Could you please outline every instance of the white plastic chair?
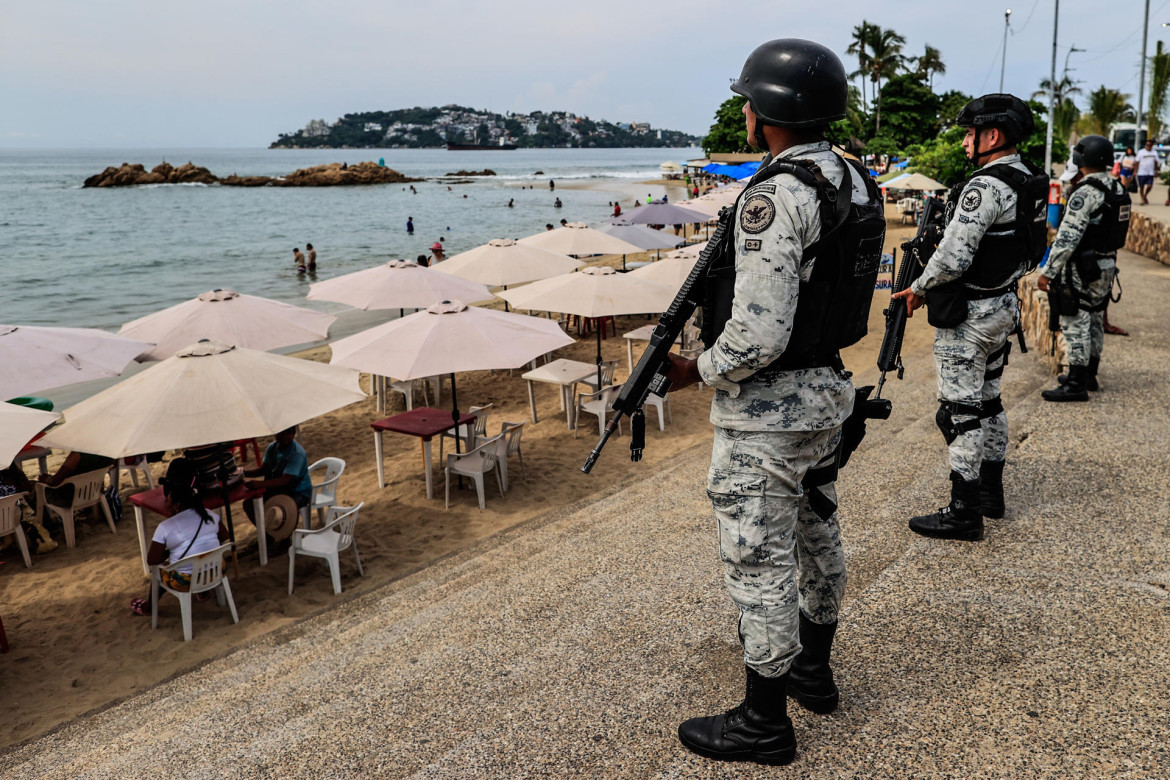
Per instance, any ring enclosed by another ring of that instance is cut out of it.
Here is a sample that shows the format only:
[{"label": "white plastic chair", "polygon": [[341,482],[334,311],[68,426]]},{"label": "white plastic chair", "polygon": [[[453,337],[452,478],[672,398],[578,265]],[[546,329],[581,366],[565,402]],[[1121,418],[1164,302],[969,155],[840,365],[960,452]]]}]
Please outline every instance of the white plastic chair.
[{"label": "white plastic chair", "polygon": [[0,498],[0,537],[14,534],[26,567],[31,569],[31,560],[27,540],[20,522],[22,511],[20,502],[27,494],[22,492]]},{"label": "white plastic chair", "polygon": [[[184,558],[170,564],[153,566],[151,575],[152,629],[158,629],[158,606],[161,593],[159,588],[176,596],[180,603],[182,623],[185,641],[190,641],[193,635],[191,609],[192,595],[215,589],[217,602],[222,607],[226,600],[234,624],[240,622],[228,580],[224,572],[223,556],[232,549],[230,544],[224,544],[216,549]],[[173,572],[188,565],[192,566],[190,577],[190,589],[186,591],[174,590],[161,581],[161,571]]]},{"label": "white plastic chair", "polygon": [[288,594],[292,595],[294,588],[295,561],[297,555],[320,558],[328,562],[335,596],[341,593],[340,566],[339,558],[342,551],[352,547],[356,565],[360,576],[364,575],[355,539],[355,525],[364,502],[352,507],[330,506],[328,510],[329,519],[323,527],[315,530],[297,529],[293,531],[288,552],[289,564]]},{"label": "white plastic chair", "polygon": [[649,406],[654,406],[657,410],[660,431],[664,431],[664,406],[668,417],[672,423],[672,416],[670,412],[669,393],[661,396],[651,391],[644,403],[644,407]]},{"label": "white plastic chair", "polygon": [[453,427],[441,433],[439,438],[440,448],[439,459],[443,463],[444,455],[444,440],[448,438],[453,439],[458,438],[462,445],[465,452],[475,449],[479,440],[486,435],[489,411],[494,405],[490,403],[482,406],[471,406],[468,412],[476,417],[474,428],[469,424],[460,425],[458,430]]},{"label": "white plastic chair", "polygon": [[518,456],[523,476],[526,480],[526,474],[521,447],[521,437],[525,422],[516,423],[504,422],[501,429],[501,435],[505,437],[506,445],[504,453],[500,458],[499,466],[502,479],[502,489],[506,492],[508,488],[508,459],[514,455]]},{"label": "white plastic chair", "polygon": [[112,532],[116,534],[116,527],[109,507],[103,492],[105,478],[110,469],[105,468],[68,478],[53,489],[58,489],[69,484],[75,485],[72,503],[68,506],[58,506],[50,503],[46,496],[46,484],[37,483],[38,506],[50,510],[62,520],[67,547],[74,548],[76,543],[74,521],[75,513],[79,510],[99,505]]},{"label": "white plastic chair", "polygon": [[[612,411],[612,402],[620,389],[621,385],[611,385],[593,393],[582,393],[577,395],[576,407],[574,417],[578,424],[574,424],[574,438],[577,438],[579,426],[580,414],[584,412],[596,415],[599,421],[599,435],[603,434],[609,411]],[[617,434],[621,436],[621,425],[619,421]]]},{"label": "white plastic chair", "polygon": [[152,490],[156,487],[149,464],[145,455],[119,458],[115,463],[114,482],[116,489],[120,486],[121,473],[125,471],[129,472],[132,484],[135,488],[139,488],[138,470],[143,472],[148,487]]},{"label": "white plastic chair", "polygon": [[[308,470],[312,484],[312,491],[309,503],[302,510],[303,524],[305,528],[311,527],[311,515],[314,509],[321,524],[325,524],[326,508],[337,505],[337,492],[339,480],[346,466],[345,461],[339,458],[327,457],[319,460],[311,465]],[[314,478],[314,472],[324,472]]]},{"label": "white plastic chair", "polygon": [[[616,360],[612,361],[606,361],[601,364],[601,388],[607,387],[613,383],[617,365],[619,361]],[[576,384],[588,386],[594,393],[599,389],[597,373],[595,371],[581,380]]]},{"label": "white plastic chair", "polygon": [[506,443],[503,433],[482,442],[478,447],[468,453],[459,455],[453,453],[447,455],[445,470],[445,509],[449,509],[450,487],[452,476],[465,476],[474,480],[477,492],[479,507],[482,511],[485,507],[484,484],[484,475],[495,470],[501,497],[504,493],[504,485],[499,466],[499,461],[502,454],[506,458]]}]

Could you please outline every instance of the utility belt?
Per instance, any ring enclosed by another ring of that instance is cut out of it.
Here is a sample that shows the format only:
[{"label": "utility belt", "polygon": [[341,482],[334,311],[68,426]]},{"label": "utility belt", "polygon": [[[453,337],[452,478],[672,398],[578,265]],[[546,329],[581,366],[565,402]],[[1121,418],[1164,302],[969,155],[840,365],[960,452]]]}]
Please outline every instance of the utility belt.
[{"label": "utility belt", "polygon": [[948,329],[956,327],[968,319],[969,312],[968,301],[995,298],[1017,290],[1014,283],[988,290],[967,288],[960,280],[955,280],[926,291],[925,298],[927,307],[928,322],[932,327]]}]

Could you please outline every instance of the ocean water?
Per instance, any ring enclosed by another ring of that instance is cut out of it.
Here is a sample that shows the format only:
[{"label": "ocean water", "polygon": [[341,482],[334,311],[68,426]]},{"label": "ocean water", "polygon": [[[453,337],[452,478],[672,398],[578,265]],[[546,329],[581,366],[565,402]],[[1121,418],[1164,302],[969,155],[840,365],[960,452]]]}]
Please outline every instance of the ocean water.
[{"label": "ocean water", "polygon": [[[318,252],[318,280],[358,270],[388,259],[417,257],[442,236],[448,257],[496,238],[522,238],[564,218],[597,226],[610,215],[609,202],[619,198],[628,209],[632,197],[660,196],[667,190],[640,182],[660,178],[659,163],[701,157],[700,149],[537,150],[450,152],[443,150],[152,150],[0,151],[0,266],[5,274],[0,290],[0,324],[99,327],[115,331],[124,323],[218,287],[338,313],[345,306],[304,300],[311,279],[296,274],[291,249],[313,243]],[[242,188],[195,185],[156,185],[126,188],[82,189],[83,179],[122,162],[143,163],[149,170],[163,160],[178,165],[191,161],[218,175],[278,175],[329,162],[355,163],[385,157],[386,165],[412,177],[440,177],[449,172],[490,168],[498,174],[461,185],[429,180],[415,183],[416,195],[406,185],[318,188]],[[415,234],[406,234],[406,217],[413,217]],[[554,193],[548,189],[549,178],[559,183]],[[552,206],[558,196],[564,208]]]}]

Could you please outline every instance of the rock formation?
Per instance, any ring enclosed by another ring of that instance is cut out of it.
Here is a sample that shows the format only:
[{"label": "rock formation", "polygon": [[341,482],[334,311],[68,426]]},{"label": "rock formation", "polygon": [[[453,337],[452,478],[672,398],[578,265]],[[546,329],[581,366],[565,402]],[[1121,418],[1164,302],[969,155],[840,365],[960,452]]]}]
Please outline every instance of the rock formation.
[{"label": "rock formation", "polygon": [[470,171],[462,169],[456,172],[449,172],[445,175],[448,177],[460,177],[483,176],[493,176],[497,175],[496,172],[490,169],[485,169],[482,171]]},{"label": "rock formation", "polygon": [[142,164],[123,163],[120,167],[108,167],[101,173],[86,179],[83,187],[111,187],[149,184],[180,183],[198,183],[209,184],[217,182],[217,178],[205,168],[196,166],[189,162],[177,168],[164,161],[148,173]]},{"label": "rock formation", "polygon": [[404,176],[396,170],[380,166],[373,162],[363,162],[343,167],[339,162],[298,170],[284,177],[240,176],[234,174],[220,180],[205,168],[196,166],[189,162],[177,168],[164,161],[148,173],[143,165],[123,163],[120,167],[109,167],[102,172],[85,180],[84,187],[113,187],[155,184],[197,183],[247,187],[270,186],[290,187],[301,186],[342,186],[409,182],[421,180]]}]

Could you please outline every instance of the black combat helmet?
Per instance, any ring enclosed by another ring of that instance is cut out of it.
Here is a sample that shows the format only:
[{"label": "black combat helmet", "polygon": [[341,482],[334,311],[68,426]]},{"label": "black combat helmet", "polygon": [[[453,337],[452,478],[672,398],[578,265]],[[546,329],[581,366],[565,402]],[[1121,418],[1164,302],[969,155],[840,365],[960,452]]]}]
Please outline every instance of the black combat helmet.
[{"label": "black combat helmet", "polygon": [[1004,131],[1008,145],[1014,145],[1030,136],[1035,128],[1032,110],[1024,101],[1014,95],[1002,93],[994,93],[982,96],[971,101],[961,110],[956,120],[957,125],[963,127],[988,128],[995,127]]},{"label": "black combat helmet", "polygon": [[1104,169],[1108,168],[1112,165],[1114,149],[1112,143],[1105,137],[1098,135],[1089,135],[1080,139],[1073,150],[1072,163],[1078,168],[1086,167]]},{"label": "black combat helmet", "polygon": [[773,40],[759,46],[748,56],[740,76],[731,86],[731,90],[747,98],[756,117],[764,124],[792,128],[809,128],[822,127],[846,116],[847,82],[845,70],[839,58],[829,49],[815,42],[793,38]]}]

